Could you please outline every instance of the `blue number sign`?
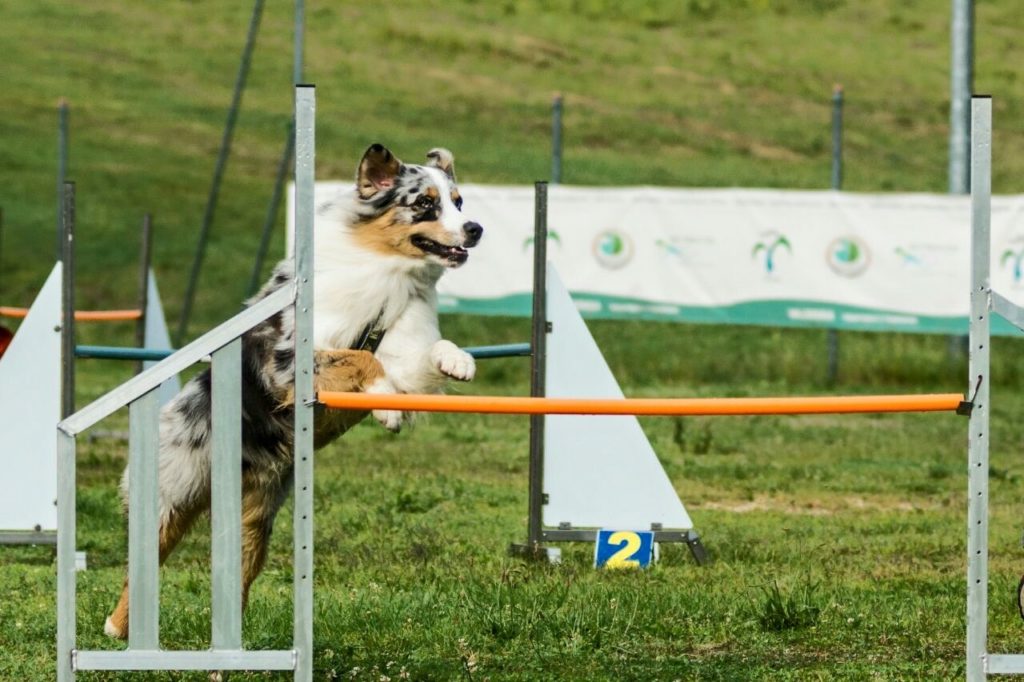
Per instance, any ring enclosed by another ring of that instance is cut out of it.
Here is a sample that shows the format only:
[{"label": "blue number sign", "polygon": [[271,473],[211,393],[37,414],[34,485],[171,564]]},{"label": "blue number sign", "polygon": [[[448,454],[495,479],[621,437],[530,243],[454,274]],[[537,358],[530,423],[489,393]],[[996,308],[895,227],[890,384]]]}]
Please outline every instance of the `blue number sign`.
[{"label": "blue number sign", "polygon": [[595,560],[594,564],[596,568],[647,568],[652,561],[654,541],[654,533],[650,531],[630,531],[598,530],[595,547]]}]

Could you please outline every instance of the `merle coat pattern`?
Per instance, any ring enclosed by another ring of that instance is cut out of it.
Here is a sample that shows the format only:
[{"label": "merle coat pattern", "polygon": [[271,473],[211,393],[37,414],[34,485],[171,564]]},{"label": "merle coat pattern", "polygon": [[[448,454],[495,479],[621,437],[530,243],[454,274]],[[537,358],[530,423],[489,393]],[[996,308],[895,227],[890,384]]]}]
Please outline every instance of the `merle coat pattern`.
[{"label": "merle coat pattern", "polygon": [[[368,148],[358,167],[355,188],[324,203],[316,213],[314,263],[314,382],[316,391],[439,392],[447,379],[470,380],[476,371],[472,357],[439,335],[434,285],[446,269],[462,266],[483,232],[479,224],[462,216],[451,153],[443,149],[430,150],[427,165],[405,165],[379,144]],[[293,468],[294,313],[289,307],[244,334],[242,342],[242,592],[244,605],[252,582],[263,568],[274,519],[290,488]],[[208,369],[191,380],[161,412],[159,468],[160,526],[159,557],[162,564],[198,517],[210,508],[211,375]],[[365,412],[316,411],[315,447],[328,444],[365,416]],[[128,633],[128,583],[104,628],[108,635],[125,638]],[[283,261],[250,304],[270,294],[293,280],[291,261]],[[397,431],[411,416],[380,409],[373,416],[387,428]],[[366,338],[380,339],[377,348],[363,349]],[[121,484],[123,499],[127,501],[127,470]]]}]

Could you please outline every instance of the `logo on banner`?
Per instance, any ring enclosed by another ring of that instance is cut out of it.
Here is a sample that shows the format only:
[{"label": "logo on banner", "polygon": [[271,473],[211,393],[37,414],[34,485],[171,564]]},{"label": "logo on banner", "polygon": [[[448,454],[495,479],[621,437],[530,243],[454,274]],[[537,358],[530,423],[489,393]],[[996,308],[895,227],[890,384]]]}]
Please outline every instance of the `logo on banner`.
[{"label": "logo on banner", "polygon": [[595,257],[599,264],[609,269],[617,269],[623,267],[632,259],[634,251],[632,242],[627,235],[613,230],[605,230],[595,237],[592,249]]},{"label": "logo on banner", "polygon": [[1017,237],[1010,241],[1014,248],[1008,248],[1003,251],[1000,257],[1000,267],[1006,267],[1009,263],[1012,267],[1013,285],[1019,285],[1024,277],[1024,237]]},{"label": "logo on banner", "polygon": [[915,253],[902,247],[896,247],[894,251],[895,255],[899,258],[902,265],[905,266],[919,266],[923,265],[922,259]]},{"label": "logo on banner", "polygon": [[792,249],[790,242],[785,236],[778,232],[774,231],[769,231],[762,234],[759,240],[754,246],[752,252],[752,258],[762,257],[762,264],[766,273],[770,275],[775,272],[778,264],[777,257],[779,250],[784,248],[786,252],[791,253]]},{"label": "logo on banner", "polygon": [[[552,242],[561,247],[561,238],[559,234],[556,230],[549,228],[547,232],[547,241]],[[534,236],[530,236],[523,241],[522,249],[525,251],[533,246],[535,240]]]},{"label": "logo on banner", "polygon": [[870,264],[870,252],[865,242],[858,237],[850,236],[844,236],[833,240],[826,249],[826,262],[835,273],[845,277],[856,277],[862,274]]}]

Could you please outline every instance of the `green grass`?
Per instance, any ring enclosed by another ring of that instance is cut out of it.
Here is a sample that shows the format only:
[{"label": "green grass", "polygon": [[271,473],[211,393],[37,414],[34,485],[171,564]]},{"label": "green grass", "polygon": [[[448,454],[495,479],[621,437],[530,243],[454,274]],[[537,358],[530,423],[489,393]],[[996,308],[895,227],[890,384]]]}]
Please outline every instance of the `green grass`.
[{"label": "green grass", "polygon": [[[435,415],[396,437],[367,422],[317,456],[316,678],[374,680],[851,679],[950,679],[963,673],[965,600],[965,421],[945,415],[643,419],[642,424],[700,531],[713,562],[698,568],[683,547],[665,546],[660,564],[641,574],[595,572],[589,546],[568,545],[557,568],[508,558],[506,548],[526,534],[527,423],[518,417]],[[438,143],[454,149],[463,182],[528,183],[549,174],[549,105],[555,91],[565,94],[566,183],[823,188],[829,183],[829,96],[836,81],[846,86],[846,187],[853,190],[945,191],[948,126],[948,1],[814,0],[657,1],[561,0],[426,2],[308,4],[307,80],[318,84],[318,176],[348,178],[363,148],[380,140],[411,160]],[[78,300],[83,307],[123,307],[132,303],[141,213],[156,215],[156,269],[170,320],[178,314],[248,17],[247,3],[39,2],[0,2],[4,64],[0,76],[0,204],[4,211],[0,303],[26,305],[53,263],[56,101],[71,101],[70,176],[79,187]],[[591,327],[627,394],[641,396],[769,395],[826,392],[823,331],[596,322]],[[244,293],[290,111],[290,3],[268,3],[200,286],[192,335],[233,313]],[[1020,341],[997,338],[994,349],[990,650],[1018,651],[1022,626],[1016,615],[1024,467],[1012,454],[1024,439]],[[120,441],[100,438],[80,445],[77,541],[91,567],[79,576],[79,645],[110,648],[101,627],[123,580],[127,541],[115,490],[126,451]],[[55,622],[53,557],[49,549],[0,547],[0,612],[0,679],[52,680]],[[843,333],[838,389],[850,393],[957,391],[966,385],[966,364],[938,337]],[[1024,191],[1024,85],[1013,66],[1019,34],[1015,0],[977,3],[977,89],[995,95],[995,191]],[[209,540],[202,526],[162,571],[162,635],[166,647],[209,646]],[[244,626],[247,647],[287,647],[291,621],[290,506],[278,518],[268,569],[256,583]],[[525,320],[446,317],[445,335],[465,345],[523,341],[529,334]],[[475,391],[520,394],[528,389],[524,359],[483,363]],[[131,371],[122,364],[79,362],[79,405],[116,386]],[[81,326],[82,342],[129,343],[129,330]],[[124,430],[127,418],[119,413],[101,427]],[[82,679],[135,679],[83,674]]]}]

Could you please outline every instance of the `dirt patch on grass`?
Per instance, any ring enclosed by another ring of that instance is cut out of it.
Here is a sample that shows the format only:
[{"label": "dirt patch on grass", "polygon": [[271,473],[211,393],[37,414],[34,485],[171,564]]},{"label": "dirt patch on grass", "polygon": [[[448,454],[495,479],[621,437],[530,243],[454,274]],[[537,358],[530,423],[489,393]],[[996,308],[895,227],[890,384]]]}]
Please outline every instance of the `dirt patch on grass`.
[{"label": "dirt patch on grass", "polygon": [[706,510],[719,510],[737,513],[770,512],[809,516],[827,516],[847,512],[874,511],[914,511],[938,508],[938,504],[914,502],[890,498],[867,498],[860,496],[847,496],[824,499],[797,500],[776,498],[765,496],[758,496],[751,500],[720,500],[703,502],[692,506]]}]

